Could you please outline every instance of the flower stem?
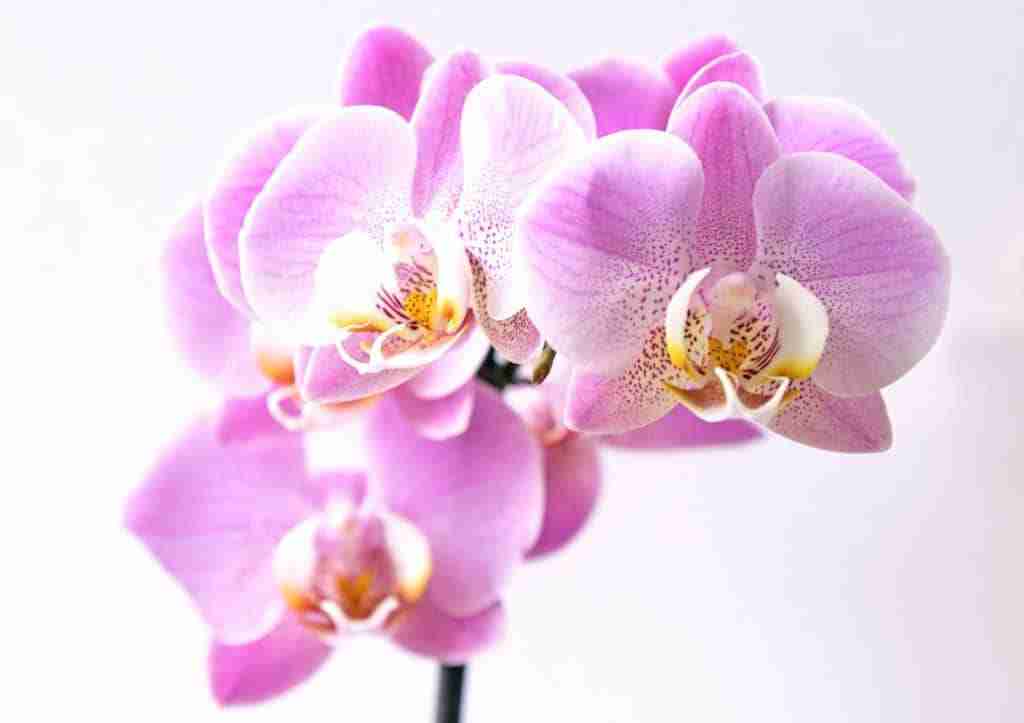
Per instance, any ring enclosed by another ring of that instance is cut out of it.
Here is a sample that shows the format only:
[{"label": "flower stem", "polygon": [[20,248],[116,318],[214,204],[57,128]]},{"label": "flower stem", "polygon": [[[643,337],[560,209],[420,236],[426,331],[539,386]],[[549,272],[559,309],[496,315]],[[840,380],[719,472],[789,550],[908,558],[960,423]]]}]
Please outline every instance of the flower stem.
[{"label": "flower stem", "polygon": [[435,723],[459,723],[461,717],[462,701],[466,669],[466,665],[450,665],[442,664],[440,668]]},{"label": "flower stem", "polygon": [[507,386],[518,382],[517,375],[518,365],[510,363],[499,363],[492,347],[477,373],[476,377],[500,391]]}]

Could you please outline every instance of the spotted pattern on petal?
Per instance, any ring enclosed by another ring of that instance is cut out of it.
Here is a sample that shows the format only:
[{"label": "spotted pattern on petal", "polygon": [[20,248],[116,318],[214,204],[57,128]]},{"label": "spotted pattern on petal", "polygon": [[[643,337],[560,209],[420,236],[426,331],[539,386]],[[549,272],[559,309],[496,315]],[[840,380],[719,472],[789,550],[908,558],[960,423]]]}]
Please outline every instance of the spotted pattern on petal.
[{"label": "spotted pattern on petal", "polygon": [[539,332],[530,319],[525,309],[518,312],[508,319],[496,320],[487,313],[487,283],[479,262],[472,257],[468,257],[472,275],[472,302],[475,318],[495,349],[504,357],[514,363],[525,363],[539,351],[543,342]]}]

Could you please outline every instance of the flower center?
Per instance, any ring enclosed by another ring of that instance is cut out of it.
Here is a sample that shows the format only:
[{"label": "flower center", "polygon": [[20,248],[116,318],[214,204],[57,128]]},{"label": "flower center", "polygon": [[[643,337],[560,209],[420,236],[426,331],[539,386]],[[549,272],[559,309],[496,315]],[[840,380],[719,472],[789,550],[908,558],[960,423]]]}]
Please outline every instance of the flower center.
[{"label": "flower center", "polygon": [[372,513],[357,509],[345,500],[332,503],[322,515],[308,520],[293,528],[279,544],[274,561],[275,579],[287,606],[304,626],[330,640],[340,633],[376,630],[386,625],[399,610],[416,602],[425,592],[431,570],[429,547],[425,537],[409,521],[388,513]]}]

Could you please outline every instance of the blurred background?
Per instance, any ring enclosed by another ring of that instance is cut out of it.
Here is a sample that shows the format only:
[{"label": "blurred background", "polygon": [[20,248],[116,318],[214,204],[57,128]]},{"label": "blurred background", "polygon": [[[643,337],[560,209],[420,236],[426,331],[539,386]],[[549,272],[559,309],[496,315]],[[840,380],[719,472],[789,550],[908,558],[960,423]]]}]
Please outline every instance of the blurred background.
[{"label": "blurred background", "polygon": [[[120,526],[120,503],[167,440],[214,397],[176,359],[163,322],[156,262],[161,234],[181,208],[203,191],[225,145],[239,130],[292,105],[334,100],[340,60],[353,36],[368,23],[387,22],[410,28],[438,55],[462,44],[498,56],[522,56],[565,70],[612,52],[659,59],[698,34],[727,31],[762,61],[770,94],[842,95],[864,108],[898,140],[919,182],[917,205],[941,233],[954,262],[953,309],[942,339],[922,364],[886,392],[895,431],[894,449],[881,456],[844,458],[771,439],[733,452],[609,453],[606,490],[598,515],[579,542],[562,555],[521,570],[508,594],[511,628],[504,644],[472,665],[467,706],[470,722],[538,721],[991,722],[1024,721],[1024,588],[1021,559],[1024,523],[1024,217],[1024,7],[1017,2],[905,3],[877,0],[798,4],[779,1],[577,3],[525,0],[504,4],[411,2],[115,2],[7,3],[0,12],[0,233],[6,251],[2,296],[7,416],[0,556],[6,578],[0,636],[6,668],[1,717],[11,720],[62,719],[76,714],[200,722],[221,717],[206,689],[206,631],[182,594]],[[427,721],[436,673],[431,663],[402,655],[377,639],[359,639],[306,687],[271,705],[232,714],[247,720]]]}]

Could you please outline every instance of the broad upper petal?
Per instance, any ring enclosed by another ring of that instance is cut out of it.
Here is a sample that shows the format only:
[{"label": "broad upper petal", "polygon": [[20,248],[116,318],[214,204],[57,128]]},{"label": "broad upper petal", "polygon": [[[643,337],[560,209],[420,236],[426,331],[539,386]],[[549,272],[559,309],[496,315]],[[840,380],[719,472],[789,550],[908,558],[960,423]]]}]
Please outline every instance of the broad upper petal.
[{"label": "broad upper petal", "polygon": [[[260,435],[246,442],[222,443],[215,419],[197,422],[161,456],[139,490],[127,502],[124,525],[146,545],[166,570],[188,591],[217,638],[228,643],[245,643],[266,634],[277,623],[282,607],[271,573],[271,560],[276,544],[288,530],[313,512],[315,497],[310,490],[302,439],[299,435],[278,434]],[[260,414],[259,408],[252,407],[252,414]]]},{"label": "broad upper petal", "polygon": [[598,449],[594,440],[579,435],[571,434],[561,441],[544,448],[545,500],[543,522],[540,535],[528,554],[529,559],[554,553],[569,544],[584,527],[595,508],[600,491],[602,478]]},{"label": "broad upper petal", "polygon": [[371,105],[389,108],[407,120],[411,117],[419,96],[424,72],[433,60],[431,53],[414,37],[396,27],[378,26],[366,30],[357,37],[343,65],[341,75],[340,100],[344,106]]},{"label": "broad upper petal", "polygon": [[596,121],[597,136],[602,137],[618,131],[630,129],[664,129],[678,92],[667,75],[659,68],[626,58],[609,58],[569,73],[569,77],[577,84],[591,105]]},{"label": "broad upper petal", "polygon": [[677,106],[668,123],[669,130],[687,142],[696,153],[702,164],[704,176],[704,195],[698,223],[694,268],[725,262],[738,269],[746,269],[754,257],[756,245],[753,204],[754,187],[760,176],[780,155],[780,147],[768,118],[756,100],[741,87],[728,83],[717,83],[702,87]]},{"label": "broad upper petal", "polygon": [[225,706],[253,704],[262,702],[280,695],[305,681],[325,663],[332,649],[316,636],[289,616],[285,616],[268,634],[251,642],[239,645],[230,645],[215,641],[211,644],[208,661],[211,690],[218,703]]},{"label": "broad upper petal", "polygon": [[790,439],[823,450],[851,453],[880,452],[888,449],[892,442],[892,431],[884,400],[878,392],[861,397],[839,397],[829,394],[809,379],[794,384],[790,390],[796,394],[768,425],[769,429]]},{"label": "broad upper petal", "polygon": [[719,34],[712,34],[700,38],[684,46],[673,53],[664,61],[663,68],[671,79],[677,92],[681,92],[693,76],[705,66],[714,60],[737,51],[738,47],[733,39],[727,36]]},{"label": "broad upper petal", "polygon": [[255,316],[242,286],[240,266],[240,233],[246,216],[254,201],[282,160],[292,151],[299,139],[308,129],[331,111],[329,107],[295,109],[271,118],[236,140],[228,152],[204,199],[205,239],[215,277],[221,291],[241,312],[251,317]]},{"label": "broad upper petal", "polygon": [[492,389],[477,382],[476,397],[468,429],[461,436],[437,442],[422,437],[404,419],[397,400],[386,397],[372,411],[367,423],[367,455],[371,485],[388,509],[412,522],[429,538],[434,567],[426,596],[445,612],[455,615],[472,615],[495,602],[506,579],[538,537],[543,511],[543,476],[540,447],[519,418]]},{"label": "broad upper petal", "polygon": [[588,140],[593,140],[596,136],[596,120],[589,102],[575,81],[568,77],[544,67],[523,61],[506,60],[496,63],[496,69],[498,73],[517,76],[535,82],[562,103],[576,121]]},{"label": "broad upper petal", "polygon": [[252,205],[241,234],[241,263],[243,284],[250,303],[261,319],[292,327],[308,324],[309,305],[313,302],[315,274],[322,254],[332,242],[358,230],[381,238],[391,225],[408,217],[412,179],[416,160],[416,143],[410,126],[391,110],[366,106],[338,110],[309,130],[280,165]]},{"label": "broad upper petal", "polygon": [[819,298],[828,311],[829,331],[824,353],[812,378],[825,390],[841,396],[864,396],[897,380],[922,358],[936,340],[944,320],[948,302],[950,276],[949,261],[933,228],[902,198],[877,177],[854,162],[832,153],[798,153],[782,158],[763,175],[755,194],[760,262],[795,279]]},{"label": "broad upper petal", "polygon": [[840,154],[863,166],[880,178],[908,201],[912,201],[916,183],[905,164],[896,145],[875,121],[855,106],[837,98],[799,97],[783,97],[767,103],[765,109],[779,139],[783,153],[818,151]]},{"label": "broad upper petal", "polygon": [[224,393],[234,395],[250,394],[268,388],[268,382],[261,374],[250,344],[250,322],[219,291],[210,264],[204,242],[202,207],[197,203],[179,219],[165,240],[162,259],[166,319],[176,344],[187,363],[198,373],[215,384]]},{"label": "broad upper petal", "polygon": [[391,629],[392,640],[400,647],[410,652],[450,664],[464,663],[500,640],[505,633],[505,611],[501,602],[495,602],[481,611],[468,616],[460,617],[450,615],[424,598],[410,609],[400,614]]},{"label": "broad upper petal", "polygon": [[455,210],[462,192],[463,176],[463,159],[460,138],[461,120],[466,99],[472,89],[492,72],[485,61],[477,54],[470,51],[459,51],[438,62],[427,75],[422,93],[412,118],[418,152],[413,193],[413,208],[416,216],[441,221],[448,219]]},{"label": "broad upper petal", "polygon": [[616,373],[628,365],[640,350],[652,325],[663,323],[668,300],[691,267],[695,226],[704,181],[699,162],[687,145],[671,134],[654,131],[628,131],[597,141],[586,156],[569,163],[553,176],[525,207],[519,224],[526,271],[529,315],[543,336],[575,365],[597,372]]},{"label": "broad upper petal", "polygon": [[459,232],[474,273],[484,273],[488,316],[501,320],[509,318],[524,308],[526,294],[518,261],[519,251],[515,231],[515,214],[530,191],[564,160],[581,149],[585,141],[582,130],[564,106],[540,85],[517,76],[497,75],[483,81],[471,92],[466,102],[461,125],[465,183],[457,214]]}]

